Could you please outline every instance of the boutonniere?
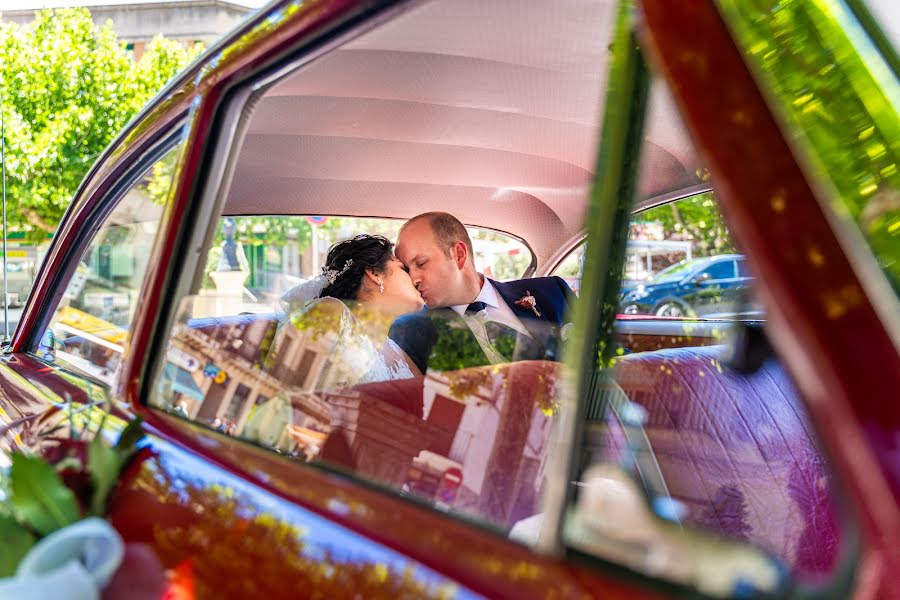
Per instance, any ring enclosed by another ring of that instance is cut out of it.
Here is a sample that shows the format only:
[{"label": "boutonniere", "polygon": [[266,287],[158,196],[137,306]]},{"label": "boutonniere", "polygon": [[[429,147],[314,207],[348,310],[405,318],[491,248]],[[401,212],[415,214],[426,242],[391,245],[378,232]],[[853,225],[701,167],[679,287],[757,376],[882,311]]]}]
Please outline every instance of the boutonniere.
[{"label": "boutonniere", "polygon": [[542,315],[538,309],[535,297],[529,293],[531,292],[526,289],[526,295],[521,298],[514,303],[517,305],[532,310],[537,317],[539,317]]}]

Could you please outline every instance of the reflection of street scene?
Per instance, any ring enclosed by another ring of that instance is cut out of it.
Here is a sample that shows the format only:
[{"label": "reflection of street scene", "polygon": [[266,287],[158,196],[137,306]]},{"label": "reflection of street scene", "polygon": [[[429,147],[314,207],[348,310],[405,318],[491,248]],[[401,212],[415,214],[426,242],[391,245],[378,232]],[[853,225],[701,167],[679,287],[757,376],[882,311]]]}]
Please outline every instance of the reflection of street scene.
[{"label": "reflection of street scene", "polygon": [[[260,368],[260,353],[266,341],[271,341],[276,322],[265,319],[243,319],[238,317],[227,320],[200,320],[190,325],[181,325],[173,339],[168,354],[170,374],[163,386],[169,385],[167,392],[169,408],[187,417],[232,435],[241,436],[254,409],[277,397],[291,415],[290,422],[300,428],[296,433],[302,438],[304,430],[322,431],[328,417],[327,409],[317,397],[305,390],[302,378],[294,378],[284,381]],[[266,415],[259,415],[257,427],[269,445],[287,452],[299,451],[290,430],[271,431]]]},{"label": "reflection of street scene", "polygon": [[555,408],[555,386],[559,365],[534,361],[445,372],[430,371],[426,377],[342,386],[333,352],[334,334],[326,331],[303,329],[262,316],[248,315],[219,319],[194,319],[178,326],[167,355],[168,363],[156,401],[168,411],[303,460],[319,460],[445,507],[506,526],[535,513],[547,455],[551,421]]}]

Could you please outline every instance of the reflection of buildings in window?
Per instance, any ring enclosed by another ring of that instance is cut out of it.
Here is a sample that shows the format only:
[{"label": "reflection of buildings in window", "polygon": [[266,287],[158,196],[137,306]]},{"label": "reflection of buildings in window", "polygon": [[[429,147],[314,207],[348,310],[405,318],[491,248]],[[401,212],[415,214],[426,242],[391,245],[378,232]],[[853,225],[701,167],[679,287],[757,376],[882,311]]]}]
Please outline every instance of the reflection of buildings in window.
[{"label": "reflection of buildings in window", "polygon": [[208,425],[220,420],[234,425],[233,434],[240,436],[252,407],[283,393],[289,398],[295,414],[295,423],[304,421],[308,424],[325,429],[329,420],[327,407],[319,400],[295,386],[286,384],[260,368],[260,347],[270,328],[275,327],[275,322],[265,319],[249,319],[236,325],[222,327],[217,321],[207,327],[181,327],[172,341],[173,347],[194,358],[200,366],[191,374],[204,399],[191,402],[187,410],[189,417]]},{"label": "reflection of buildings in window", "polygon": [[225,412],[222,418],[228,422],[236,422],[245,405],[250,394],[251,388],[243,383],[238,383],[228,404]]},{"label": "reflection of buildings in window", "polygon": [[[494,372],[476,388],[459,395],[448,376],[430,374],[424,381],[416,379],[367,384],[345,389],[320,385],[332,379],[329,355],[333,339],[288,327],[272,351],[275,359],[267,372],[260,367],[260,345],[277,324],[266,318],[252,318],[236,324],[219,321],[179,329],[172,345],[195,359],[199,366],[192,374],[202,399],[189,405],[188,416],[209,425],[217,420],[227,428],[234,421],[233,435],[241,436],[252,407],[275,397],[289,398],[290,416],[275,446],[284,452],[309,459],[317,458],[349,468],[358,476],[412,492],[453,509],[506,526],[535,513],[546,462],[551,419],[535,395],[533,373],[526,371],[518,380],[506,371]],[[339,437],[345,454],[337,458],[319,452]],[[203,374],[206,365],[226,373],[219,382]],[[448,485],[447,473],[456,469],[462,481]]]},{"label": "reflection of buildings in window", "polygon": [[301,330],[289,322],[280,328],[276,336],[277,340],[271,351],[271,357],[267,357],[267,363],[271,365],[269,371],[286,386],[296,386],[308,392],[328,388],[329,377],[335,365],[328,359],[336,341],[336,333],[305,330]]},{"label": "reflection of buildings in window", "polygon": [[524,379],[518,381],[507,373],[491,379],[489,383],[463,398],[455,398],[445,377],[440,375],[428,377],[424,386],[425,417],[438,431],[427,451],[419,455],[417,467],[424,471],[439,471],[446,461],[459,464],[462,472],[462,486],[452,495],[443,496],[442,502],[460,511],[477,515],[499,524],[508,525],[535,513],[548,452],[551,418],[537,404],[533,389],[523,389]]}]

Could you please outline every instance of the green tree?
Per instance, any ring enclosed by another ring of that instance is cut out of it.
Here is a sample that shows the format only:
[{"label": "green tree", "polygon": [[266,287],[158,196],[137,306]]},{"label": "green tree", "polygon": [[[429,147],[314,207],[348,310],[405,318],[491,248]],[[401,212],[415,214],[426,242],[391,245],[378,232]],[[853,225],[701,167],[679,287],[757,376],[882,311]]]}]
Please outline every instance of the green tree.
[{"label": "green tree", "polygon": [[160,38],[153,40],[137,63],[108,23],[102,27],[95,26],[87,9],[40,10],[31,26],[23,27],[0,21],[0,66],[2,70],[3,110],[6,122],[7,183],[10,227],[27,232],[32,238],[43,238],[46,232],[53,232],[88,169],[118,132],[169,79],[199,52],[199,48],[186,48],[173,41]]},{"label": "green tree", "polygon": [[695,196],[647,210],[636,217],[636,223],[645,222],[658,222],[662,224],[666,239],[692,241],[695,256],[709,256],[735,252],[731,235],[718,209],[718,203],[713,192],[706,192]]}]

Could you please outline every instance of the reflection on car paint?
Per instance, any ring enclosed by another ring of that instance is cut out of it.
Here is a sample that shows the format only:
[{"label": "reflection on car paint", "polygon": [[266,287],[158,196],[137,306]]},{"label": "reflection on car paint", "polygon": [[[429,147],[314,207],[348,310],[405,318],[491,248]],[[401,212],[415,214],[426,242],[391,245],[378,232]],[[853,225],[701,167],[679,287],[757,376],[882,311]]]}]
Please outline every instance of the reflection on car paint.
[{"label": "reflection on car paint", "polygon": [[[188,570],[197,597],[275,597],[290,589],[300,593],[314,589],[328,597],[362,596],[370,598],[422,597],[427,598],[476,598],[471,592],[394,551],[367,540],[304,509],[259,492],[240,479],[208,466],[204,461],[157,439],[143,450],[111,508],[113,522],[128,541],[151,541],[164,565],[177,571]],[[154,515],[146,529],[128,516],[135,511]]]}]

